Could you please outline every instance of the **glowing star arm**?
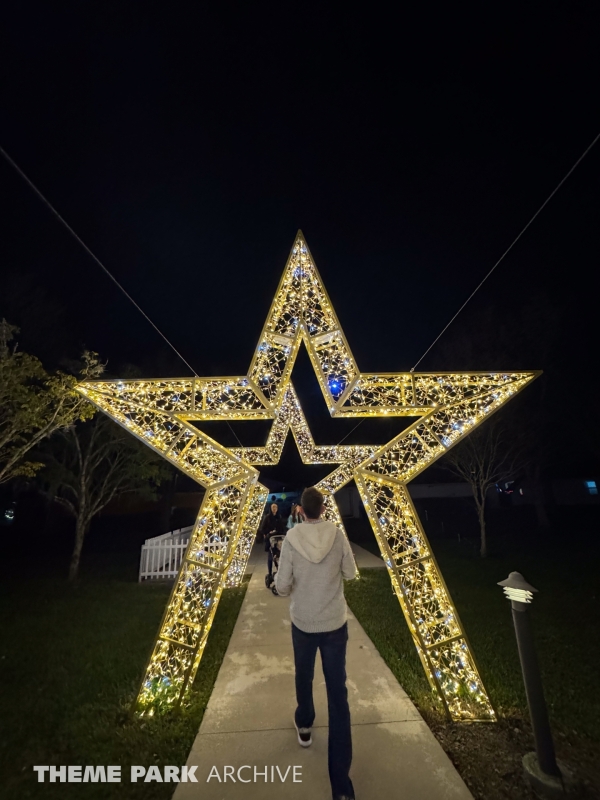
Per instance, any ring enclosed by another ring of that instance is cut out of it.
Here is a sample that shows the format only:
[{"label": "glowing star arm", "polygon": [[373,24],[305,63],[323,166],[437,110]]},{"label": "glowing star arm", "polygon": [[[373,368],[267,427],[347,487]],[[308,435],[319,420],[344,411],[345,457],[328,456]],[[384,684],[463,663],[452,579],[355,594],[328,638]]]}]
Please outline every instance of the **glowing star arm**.
[{"label": "glowing star arm", "polygon": [[483,685],[459,619],[431,551],[406,487],[359,470],[356,475],[356,482],[390,576],[394,592],[397,596],[428,679],[448,716],[454,720],[495,720],[495,713]]},{"label": "glowing star arm", "polygon": [[496,411],[537,376],[538,373],[526,373],[517,380],[506,381],[485,393],[465,392],[462,397],[452,405],[435,407],[428,414],[405,430],[388,444],[381,448],[363,464],[361,468],[388,478],[404,482],[412,479]]},{"label": "glowing star arm", "polygon": [[137,702],[137,709],[140,714],[150,716],[169,707],[177,707],[182,703],[194,680],[222,591],[233,571],[240,568],[240,557],[244,557],[239,548],[240,539],[248,527],[256,529],[265,497],[254,478],[244,478],[228,485],[207,491],[198,516],[180,572],[172,591],[153,652],[143,678]]},{"label": "glowing star arm", "polygon": [[466,400],[478,401],[496,392],[505,394],[510,387],[516,392],[531,379],[540,375],[539,371],[514,373],[425,373],[371,374],[361,375],[350,389],[343,403],[334,413],[335,417],[360,416],[419,416],[427,414],[437,407],[445,407]]},{"label": "glowing star arm", "polygon": [[[480,679],[469,645],[406,488],[406,483],[473,430],[539,374],[535,372],[499,373],[415,373],[363,374],[359,371],[301,231],[296,238],[247,376],[167,380],[103,381],[81,384],[79,390],[109,416],[206,488],[206,494],[141,687],[138,708],[146,715],[181,703],[191,686],[223,587],[240,585],[267,495],[252,464],[277,464],[290,428],[304,463],[340,465],[318,484],[325,497],[325,517],[344,529],[333,494],[354,477],[426,674],[450,719],[494,719],[494,712]],[[315,444],[290,380],[300,341],[304,341],[331,416],[417,416],[421,418],[383,447]],[[265,446],[226,449],[189,423],[193,420],[242,420],[273,419]]]},{"label": "glowing star arm", "polygon": [[273,413],[256,386],[246,376],[229,378],[158,380],[118,380],[85,382],[79,385],[79,391],[92,399],[97,396],[106,398],[106,404],[112,401],[152,411],[171,414],[181,419],[189,420],[246,419],[259,418],[268,419],[273,418]]}]

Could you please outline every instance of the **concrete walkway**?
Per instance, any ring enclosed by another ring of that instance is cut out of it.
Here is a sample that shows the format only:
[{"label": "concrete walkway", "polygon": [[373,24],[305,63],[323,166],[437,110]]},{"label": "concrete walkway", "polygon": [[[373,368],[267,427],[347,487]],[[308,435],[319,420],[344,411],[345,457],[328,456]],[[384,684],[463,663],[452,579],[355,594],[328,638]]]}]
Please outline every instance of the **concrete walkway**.
[{"label": "concrete walkway", "polygon": [[[350,544],[354,554],[356,563],[359,569],[366,568],[386,568],[382,559],[356,544],[351,542]],[[249,558],[246,571],[247,574],[252,574],[257,571],[265,575],[267,571],[267,555],[264,549],[264,544],[258,543],[254,545]]]},{"label": "concrete walkway", "polygon": [[[197,783],[179,783],[173,800],[267,800],[280,797],[316,800],[332,798],[327,770],[327,707],[324,680],[318,655],[314,683],[316,717],[311,748],[300,748],[292,721],[295,703],[293,658],[287,598],[276,597],[264,587],[264,552],[253,557],[254,571],[204,718],[186,764],[196,766]],[[410,800],[472,800],[472,796],[444,752],[356,619],[350,615],[347,671],[352,722],[354,755],[351,775],[358,800],[382,800],[395,797]],[[233,768],[233,776],[244,765],[250,766],[239,775],[248,783],[223,781],[225,765]],[[292,782],[291,768],[283,785],[280,778],[289,767],[297,766],[296,775],[302,782]],[[359,562],[364,560],[382,561],[359,547]],[[214,777],[206,782],[215,767],[222,781]]]}]

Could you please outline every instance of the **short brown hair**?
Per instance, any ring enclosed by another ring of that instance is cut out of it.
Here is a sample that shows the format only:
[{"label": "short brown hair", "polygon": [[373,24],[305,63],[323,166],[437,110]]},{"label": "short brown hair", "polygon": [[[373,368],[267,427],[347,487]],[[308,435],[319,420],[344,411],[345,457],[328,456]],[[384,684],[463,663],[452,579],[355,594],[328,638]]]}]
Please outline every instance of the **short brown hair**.
[{"label": "short brown hair", "polygon": [[309,487],[303,491],[301,499],[301,505],[307,517],[313,519],[317,519],[320,517],[324,501],[324,495],[315,487]]}]

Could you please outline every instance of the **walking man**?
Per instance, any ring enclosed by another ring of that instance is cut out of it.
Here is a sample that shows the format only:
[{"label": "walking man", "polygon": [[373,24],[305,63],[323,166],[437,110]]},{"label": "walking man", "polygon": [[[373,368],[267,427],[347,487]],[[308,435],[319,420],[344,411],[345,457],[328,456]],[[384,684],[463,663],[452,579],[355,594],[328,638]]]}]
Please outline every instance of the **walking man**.
[{"label": "walking man", "polygon": [[347,608],[344,596],[342,578],[349,580],[358,576],[350,545],[343,531],[321,517],[324,511],[323,496],[315,487],[304,490],[301,500],[305,520],[292,528],[283,543],[275,584],[279,595],[291,595],[290,609],[295,665],[297,706],[294,719],[300,745],[306,747],[312,744],[311,730],[315,716],[312,687],[316,652],[320,650],[328,700],[329,724],[328,763],[333,800],[354,800],[355,796],[349,773],[352,757],[351,727],[346,684],[345,658],[348,637],[347,622]]}]

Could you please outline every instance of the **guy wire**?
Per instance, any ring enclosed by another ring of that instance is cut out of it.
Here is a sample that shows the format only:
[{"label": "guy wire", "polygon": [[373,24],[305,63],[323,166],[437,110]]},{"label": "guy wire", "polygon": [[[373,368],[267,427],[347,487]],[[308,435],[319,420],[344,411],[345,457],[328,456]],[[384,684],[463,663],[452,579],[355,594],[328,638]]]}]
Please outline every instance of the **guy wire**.
[{"label": "guy wire", "polygon": [[226,421],[228,426],[238,442],[239,446],[242,447],[244,447],[243,446],[237,434],[234,429],[229,422],[230,421]]},{"label": "guy wire", "polygon": [[338,446],[347,438],[364,422],[364,418],[363,418],[338,442],[336,446]]},{"label": "guy wire", "polygon": [[20,168],[0,145],[0,152],[9,163],[62,224],[116,285],[143,316],[183,362],[188,367],[195,377],[199,377],[194,369],[137,303],[107,268],[82,240],[23,171]]},{"label": "guy wire", "polygon": [[413,373],[415,369],[433,347],[481,287],[530,226],[544,208],[585,157],[600,138],[600,133],[598,133],[591,143],[585,150],[539,208],[529,221],[504,252],[478,285],[465,301],[436,338],[410,370]]}]

